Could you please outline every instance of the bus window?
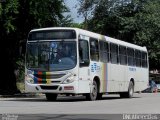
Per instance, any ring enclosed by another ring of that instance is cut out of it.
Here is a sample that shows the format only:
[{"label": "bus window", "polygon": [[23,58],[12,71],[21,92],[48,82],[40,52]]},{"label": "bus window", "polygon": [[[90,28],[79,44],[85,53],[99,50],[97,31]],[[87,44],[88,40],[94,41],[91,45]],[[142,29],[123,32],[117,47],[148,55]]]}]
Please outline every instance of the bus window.
[{"label": "bus window", "polygon": [[116,64],[118,64],[118,45],[116,44],[111,43],[110,45],[111,57],[111,63]]},{"label": "bus window", "polygon": [[141,67],[141,52],[139,50],[135,50],[135,57],[136,65],[137,67]]},{"label": "bus window", "polygon": [[126,65],[127,63],[127,58],[126,51],[126,47],[124,46],[119,46],[119,60],[121,65]]},{"label": "bus window", "polygon": [[88,42],[85,40],[79,40],[79,59],[81,68],[83,66],[88,66],[89,64],[89,51]]},{"label": "bus window", "polygon": [[109,62],[109,46],[107,42],[101,41],[99,42],[100,50],[100,61],[105,62],[105,63]]},{"label": "bus window", "polygon": [[127,48],[128,61],[128,65],[130,66],[134,66],[134,49],[130,48]]},{"label": "bus window", "polygon": [[98,40],[94,38],[90,38],[90,56],[92,61],[99,61],[99,51]]},{"label": "bus window", "polygon": [[147,53],[143,52],[142,53],[142,61],[141,61],[142,63],[142,67],[146,68],[147,66]]}]

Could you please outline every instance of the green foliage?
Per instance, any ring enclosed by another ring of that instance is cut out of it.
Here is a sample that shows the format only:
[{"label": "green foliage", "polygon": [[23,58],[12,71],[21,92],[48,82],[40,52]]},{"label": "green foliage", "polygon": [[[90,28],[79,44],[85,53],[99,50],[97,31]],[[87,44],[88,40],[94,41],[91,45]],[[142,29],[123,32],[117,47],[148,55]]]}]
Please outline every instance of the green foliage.
[{"label": "green foliage", "polygon": [[[30,16],[34,21],[32,21],[35,25],[40,27],[44,27],[52,25],[58,25],[57,22],[58,21],[63,18],[63,17],[62,13],[64,12],[66,8],[62,3],[64,1],[60,0],[37,0],[39,1],[33,0],[29,0],[25,2],[29,5]],[[26,7],[25,9],[27,9]],[[35,23],[33,22],[35,21]]]},{"label": "green foliage", "polygon": [[[86,20],[88,21],[83,23],[88,24],[86,25],[88,30],[89,30],[102,34],[112,37],[116,38],[129,42],[137,44],[142,46],[146,46],[148,50],[149,54],[150,62],[150,68],[153,69],[159,69],[160,63],[160,16],[160,1],[156,0],[122,0],[124,1],[118,0],[98,0],[100,1],[92,0],[88,0],[85,4],[85,1],[81,6],[79,10],[81,14],[85,14],[85,12],[94,6],[94,11],[92,8],[92,17]],[[87,3],[87,9],[83,6]],[[91,3],[89,4],[88,2],[92,2],[92,4]]]},{"label": "green foliage", "polygon": [[68,16],[64,17],[58,21],[59,26],[64,27],[70,27],[72,24],[73,20],[70,15],[66,15]]},{"label": "green foliage", "polygon": [[73,23],[69,26],[71,27],[84,29],[84,24],[82,23]]},{"label": "green foliage", "polygon": [[16,84],[18,89],[22,92],[20,93],[24,93],[25,91],[25,86],[24,82],[17,82],[17,84]]},{"label": "green foliage", "polygon": [[160,49],[160,34],[159,36],[160,30],[160,1],[154,0],[148,0],[143,6],[142,12],[137,13],[135,16],[136,21],[138,28],[137,32],[136,33],[134,38],[133,38],[135,43],[136,43],[143,46],[147,46],[149,53],[150,61],[150,65],[151,69],[157,68],[158,69],[159,69],[160,63],[160,53],[159,55]]},{"label": "green foliage", "polygon": [[15,74],[18,82],[24,82],[24,76],[25,78],[24,74],[25,76],[25,70],[24,72],[25,68],[25,63],[24,59],[20,58],[16,61],[16,67]]},{"label": "green foliage", "polygon": [[2,5],[0,3],[0,15],[2,18],[1,14],[2,16]]},{"label": "green foliage", "polygon": [[6,0],[6,2],[2,3],[0,3],[0,25],[2,30],[3,28],[3,32],[7,33],[7,34],[16,30],[16,28],[14,24],[15,20],[15,18],[19,12],[18,11],[19,3],[18,5],[18,0]]},{"label": "green foliage", "polygon": [[[6,76],[6,80],[1,81],[0,90],[0,94],[4,92],[8,93],[10,92],[15,93],[12,91],[17,91],[16,84],[15,85],[16,82],[14,74],[14,69],[18,69],[19,74],[17,80],[21,82],[24,78],[24,62],[25,44],[29,31],[32,29],[44,27],[65,26],[69,26],[72,20],[70,16],[64,17],[63,13],[68,11],[68,10],[63,1],[64,0],[7,0],[5,1],[0,3],[0,28],[1,26],[0,33],[0,39],[4,41],[3,45],[1,43],[1,48],[3,47],[3,53],[5,57],[4,58],[2,63],[4,63],[7,67],[4,68],[4,76]],[[23,57],[20,53],[19,48],[22,47],[23,45]],[[8,91],[8,88],[10,88],[10,91]]]}]

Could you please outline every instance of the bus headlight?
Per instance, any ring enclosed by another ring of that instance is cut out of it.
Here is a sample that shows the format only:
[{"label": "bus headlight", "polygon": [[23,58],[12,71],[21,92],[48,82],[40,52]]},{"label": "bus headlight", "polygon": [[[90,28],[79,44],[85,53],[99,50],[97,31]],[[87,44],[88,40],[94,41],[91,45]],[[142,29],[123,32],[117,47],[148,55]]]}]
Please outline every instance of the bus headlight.
[{"label": "bus headlight", "polygon": [[31,76],[26,75],[25,80],[29,83],[34,84],[34,81]]},{"label": "bus headlight", "polygon": [[74,81],[75,77],[76,76],[72,75],[70,76],[62,82],[62,84],[66,84],[71,83]]}]

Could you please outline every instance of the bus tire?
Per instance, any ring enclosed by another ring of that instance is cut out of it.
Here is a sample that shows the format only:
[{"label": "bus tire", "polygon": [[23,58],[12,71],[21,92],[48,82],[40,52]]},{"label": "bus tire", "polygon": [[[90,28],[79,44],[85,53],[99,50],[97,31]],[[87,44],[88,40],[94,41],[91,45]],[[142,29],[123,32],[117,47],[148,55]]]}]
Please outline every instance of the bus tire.
[{"label": "bus tire", "polygon": [[134,85],[132,81],[130,81],[128,90],[127,94],[127,98],[132,98],[134,93]]},{"label": "bus tire", "polygon": [[90,101],[95,101],[97,99],[98,93],[98,89],[96,81],[93,81],[92,88],[91,87],[91,92],[87,94],[86,95],[86,99]]},{"label": "bus tire", "polygon": [[129,84],[128,91],[126,92],[121,92],[120,95],[121,98],[132,98],[133,97],[134,89],[134,85],[132,81],[131,80]]},{"label": "bus tire", "polygon": [[102,95],[102,93],[98,93],[97,96],[97,100],[101,100],[102,98],[103,93]]},{"label": "bus tire", "polygon": [[58,94],[48,93],[44,94],[46,95],[46,99],[49,101],[55,101],[57,98]]}]

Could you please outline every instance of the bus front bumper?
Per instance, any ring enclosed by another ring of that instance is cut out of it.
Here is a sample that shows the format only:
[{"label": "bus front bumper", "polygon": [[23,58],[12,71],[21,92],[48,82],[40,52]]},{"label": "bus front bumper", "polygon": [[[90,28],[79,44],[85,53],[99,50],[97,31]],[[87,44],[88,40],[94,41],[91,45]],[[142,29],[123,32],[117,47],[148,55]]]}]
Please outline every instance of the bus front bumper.
[{"label": "bus front bumper", "polygon": [[51,84],[33,84],[26,82],[25,83],[25,92],[30,93],[30,92],[33,93],[58,93],[56,94],[63,93],[77,93],[77,88],[75,83],[77,82],[75,82],[67,84],[53,84],[55,85]]}]

